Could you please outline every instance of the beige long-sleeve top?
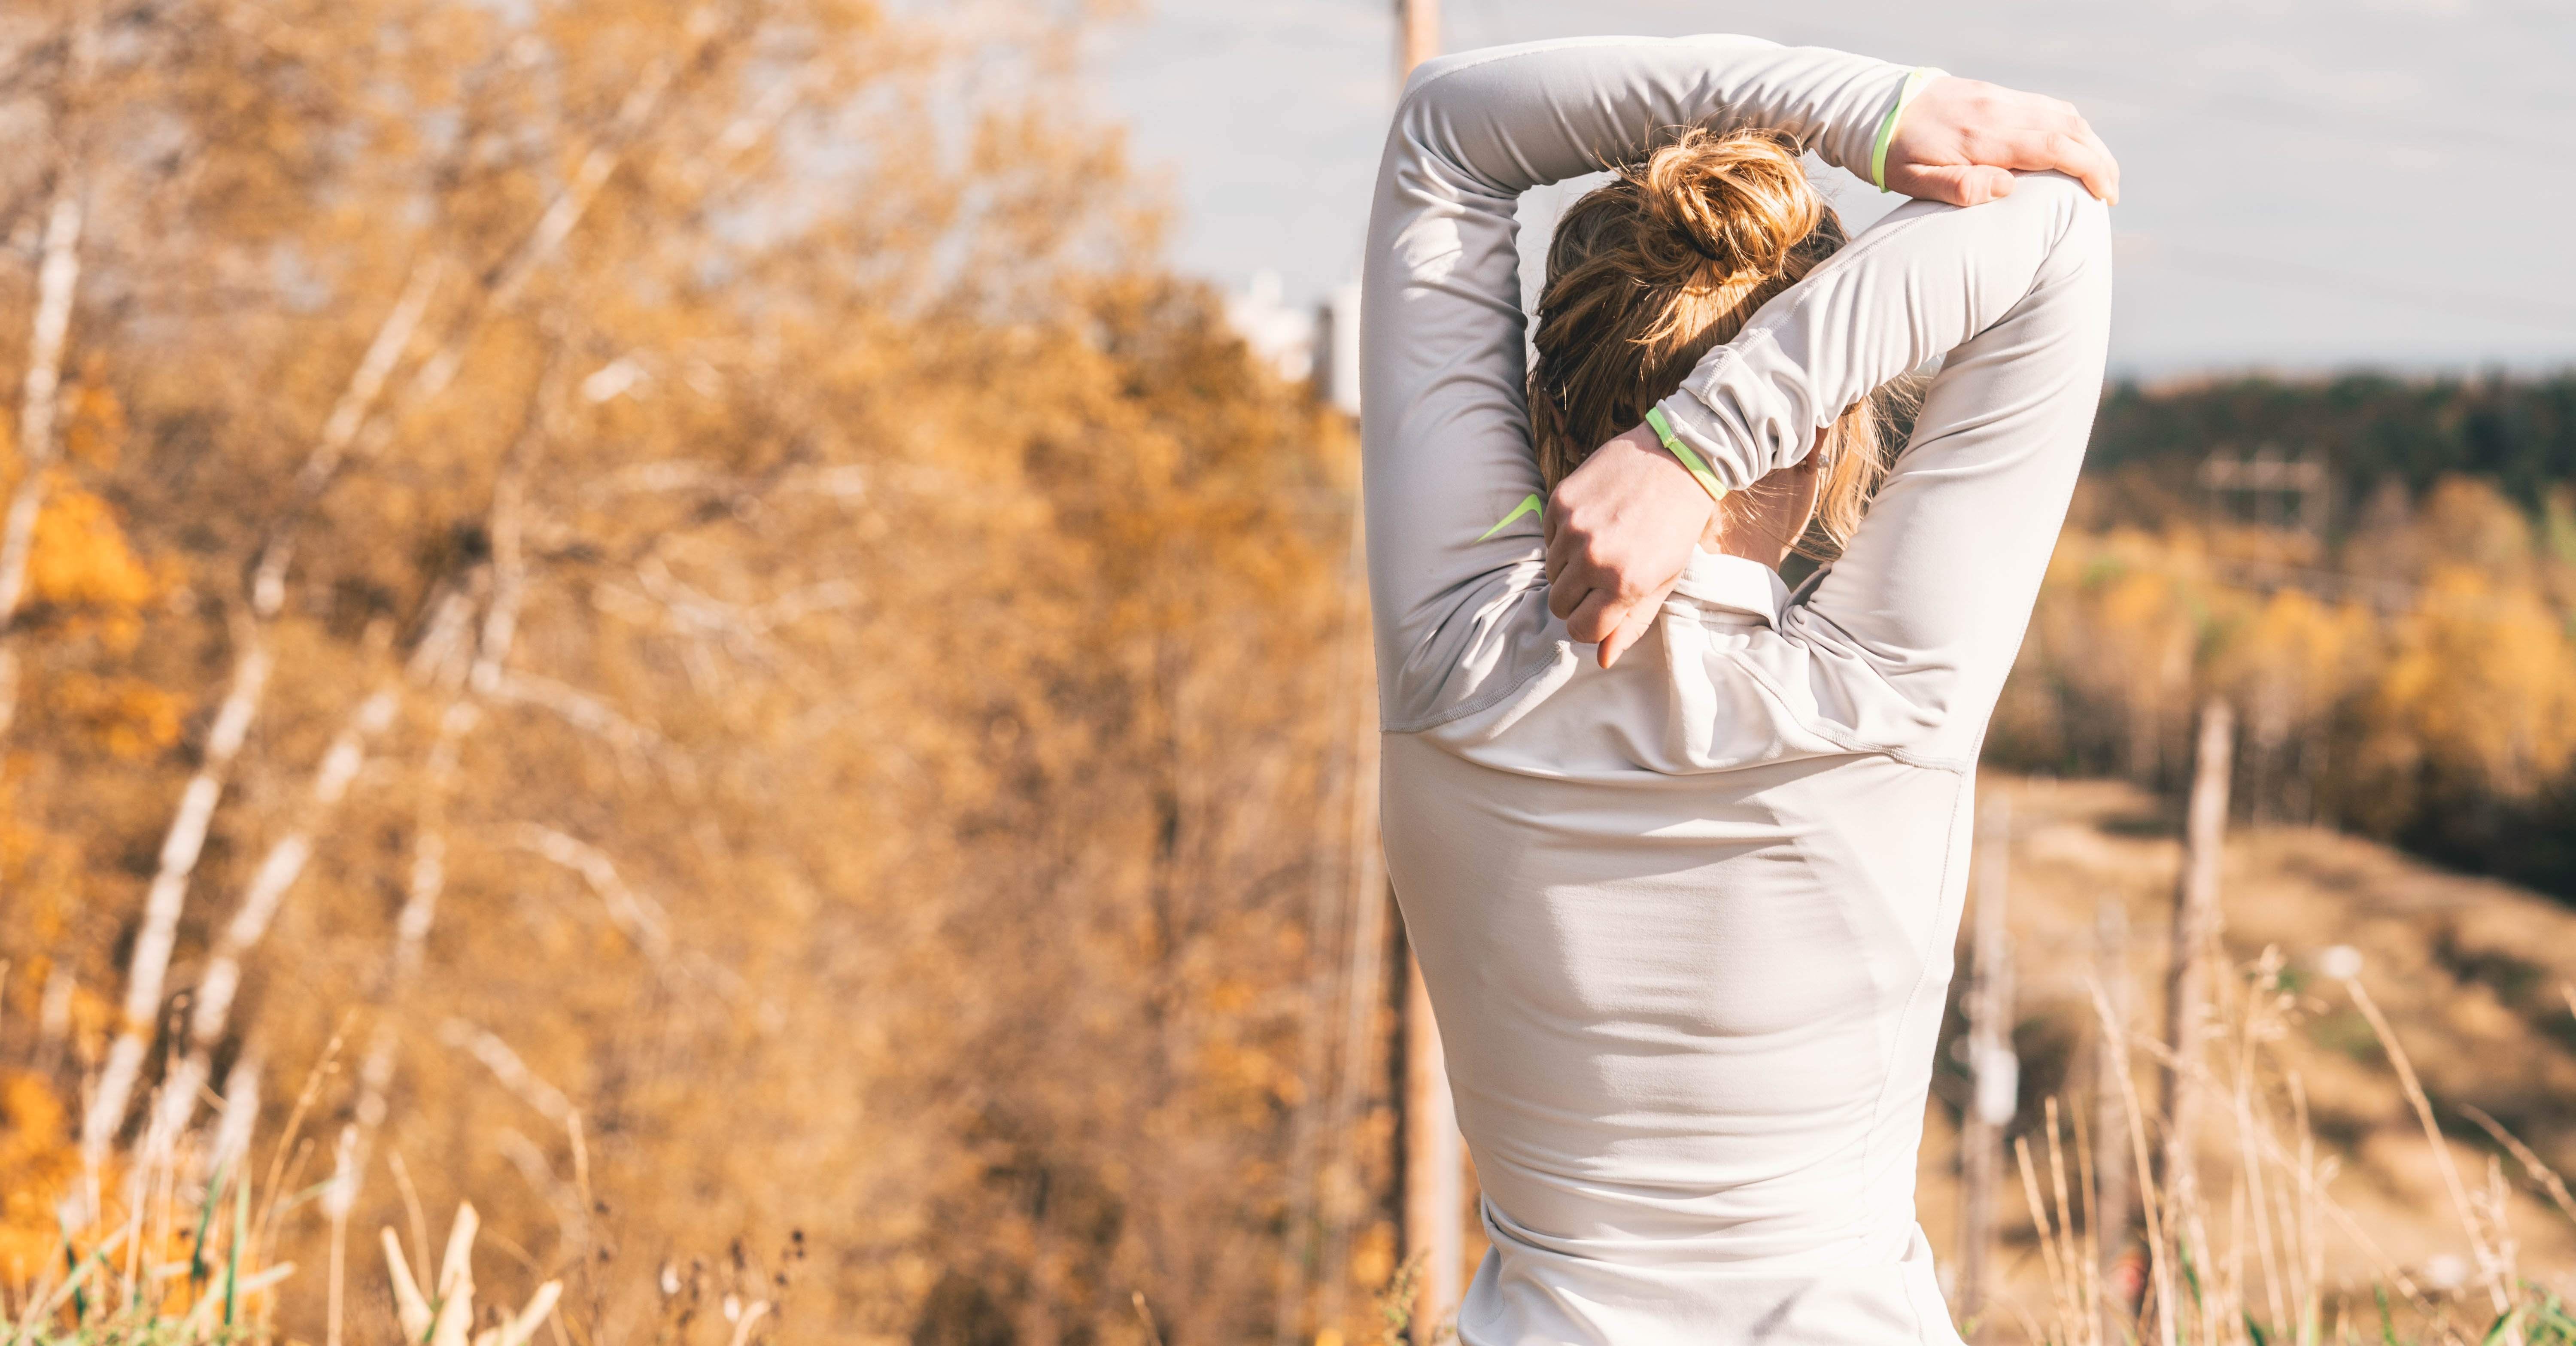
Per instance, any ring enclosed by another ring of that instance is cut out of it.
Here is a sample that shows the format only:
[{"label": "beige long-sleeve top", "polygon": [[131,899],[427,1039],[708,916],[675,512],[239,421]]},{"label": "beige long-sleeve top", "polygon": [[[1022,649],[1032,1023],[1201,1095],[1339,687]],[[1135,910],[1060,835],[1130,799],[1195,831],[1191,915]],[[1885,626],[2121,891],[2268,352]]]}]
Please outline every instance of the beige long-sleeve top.
[{"label": "beige long-sleeve top", "polygon": [[1410,82],[1388,141],[1372,213],[1362,316],[1367,519],[1382,708],[1384,825],[1390,871],[1443,1035],[1460,1124],[1475,1155],[1492,1247],[1459,1314],[1466,1343],[1955,1343],[1912,1206],[1916,1151],[1965,882],[1975,756],[2072,489],[2100,389],[2111,287],[2106,212],[2068,178],[2028,175],[2006,200],[1966,210],[1914,202],[1874,226],[1704,359],[1664,410],[1731,486],[1797,461],[1840,410],[1895,375],[1940,358],[1912,438],[1844,556],[1795,596],[1758,563],[1699,552],[1644,643],[1608,672],[1549,615],[1536,516],[1480,537],[1541,484],[1528,437],[1513,206],[1519,192],[1640,156],[1666,127],[1777,127],[1836,164],[1860,169],[1905,69],[1838,52],[1717,38],[1579,40],[1474,52],[1429,63]]}]

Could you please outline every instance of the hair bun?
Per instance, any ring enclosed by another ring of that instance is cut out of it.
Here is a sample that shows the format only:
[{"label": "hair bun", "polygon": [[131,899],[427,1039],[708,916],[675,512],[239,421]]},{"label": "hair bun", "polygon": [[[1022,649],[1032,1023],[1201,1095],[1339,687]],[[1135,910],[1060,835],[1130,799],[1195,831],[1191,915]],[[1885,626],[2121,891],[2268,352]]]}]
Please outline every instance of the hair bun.
[{"label": "hair bun", "polygon": [[[1549,243],[1545,283],[1538,300],[1527,386],[1529,424],[1543,479],[1553,488],[1601,443],[1636,425],[1652,404],[1679,387],[1704,352],[1739,333],[1752,315],[1844,245],[1842,224],[1808,180],[1789,140],[1767,133],[1684,130],[1566,208]],[[1827,521],[1857,517],[1852,509],[1827,506]],[[1833,462],[1839,450],[1827,446],[1810,456]]]},{"label": "hair bun", "polygon": [[1647,218],[1669,236],[1676,249],[1673,261],[1718,266],[1726,277],[1777,275],[1788,266],[1792,250],[1816,228],[1825,209],[1787,140],[1770,134],[1717,135],[1692,127],[1625,174],[1638,187]]}]

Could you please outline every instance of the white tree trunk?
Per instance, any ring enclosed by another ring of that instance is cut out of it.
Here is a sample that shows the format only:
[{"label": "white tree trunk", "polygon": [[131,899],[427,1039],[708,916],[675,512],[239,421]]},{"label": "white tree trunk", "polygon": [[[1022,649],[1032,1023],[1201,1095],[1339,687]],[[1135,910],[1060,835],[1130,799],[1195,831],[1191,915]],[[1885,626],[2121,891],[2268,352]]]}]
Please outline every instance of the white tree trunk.
[{"label": "white tree trunk", "polygon": [[[83,1153],[94,1164],[103,1158],[130,1105],[153,1032],[185,896],[233,755],[255,716],[270,667],[263,636],[284,603],[286,575],[305,510],[330,486],[351,456],[391,429],[376,413],[384,385],[419,326],[441,267],[431,259],[415,267],[402,295],[386,316],[296,476],[295,496],[253,560],[247,640],[203,762],[181,800],[145,910],[129,972],[125,1017],[83,1124]],[[643,73],[612,120],[509,259],[482,277],[482,301],[459,319],[409,381],[406,403],[415,406],[441,393],[457,373],[466,347],[484,319],[514,303],[536,271],[553,258],[662,103],[678,71],[695,62],[719,33],[715,9],[700,7],[689,20],[689,49],[683,58],[658,61]],[[404,933],[417,926],[423,936],[436,899],[438,865],[416,857],[413,887],[397,937],[397,967],[417,958],[419,936]],[[362,1072],[361,1129],[373,1133],[366,1106],[371,1100],[380,1118],[393,1045],[389,1024],[380,1022]],[[304,855],[274,852],[281,896],[304,864]],[[443,739],[449,722],[475,713],[460,698],[441,721]],[[510,682],[497,659],[486,652],[495,688]],[[363,1136],[354,1168],[365,1167]],[[355,1182],[355,1172],[344,1164],[345,1182]]]},{"label": "white tree trunk", "polygon": [[242,977],[243,956],[259,943],[313,853],[315,836],[362,767],[368,743],[391,723],[398,705],[397,690],[384,686],[361,701],[318,765],[304,817],[270,847],[218,941],[197,986],[184,1057],[168,1077],[148,1135],[147,1154],[164,1156],[192,1119],[198,1093],[210,1077],[212,1053],[223,1037]]},{"label": "white tree trunk", "polygon": [[70,62],[54,115],[59,158],[55,188],[39,250],[38,286],[24,376],[18,444],[21,474],[0,527],[0,741],[5,741],[17,707],[21,668],[15,630],[50,468],[59,451],[59,392],[61,368],[81,270],[79,246],[86,220],[86,175],[73,108],[90,86],[97,59],[99,23],[95,9],[82,11],[68,33]]},{"label": "white tree trunk", "polygon": [[61,441],[57,432],[60,372],[81,264],[78,246],[85,222],[80,179],[66,168],[51,205],[41,247],[38,292],[24,380],[18,441],[20,476],[9,503],[4,526],[0,526],[0,739],[4,739],[14,720],[20,678],[15,619],[22,600],[45,489]]},{"label": "white tree trunk", "polygon": [[188,887],[231,763],[244,741],[272,669],[272,656],[255,633],[245,633],[230,685],[209,734],[198,769],[187,784],[167,832],[131,956],[121,1020],[82,1126],[83,1159],[93,1165],[102,1160],[131,1102],[157,1021],[165,980]]}]

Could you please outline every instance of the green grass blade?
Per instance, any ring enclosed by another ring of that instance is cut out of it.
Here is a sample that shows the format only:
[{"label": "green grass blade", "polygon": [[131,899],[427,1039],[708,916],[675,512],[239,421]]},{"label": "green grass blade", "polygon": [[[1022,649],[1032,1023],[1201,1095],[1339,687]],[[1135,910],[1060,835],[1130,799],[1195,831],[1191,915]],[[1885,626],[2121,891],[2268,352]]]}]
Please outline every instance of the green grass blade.
[{"label": "green grass blade", "polygon": [[88,1268],[66,1237],[63,1246],[67,1275],[65,1286],[70,1292],[76,1323],[84,1318],[87,1310],[86,1297],[81,1285]]},{"label": "green grass blade", "polygon": [[190,1253],[190,1282],[193,1289],[202,1285],[209,1271],[204,1258],[205,1245],[213,1213],[218,1208],[228,1175],[220,1164],[211,1177],[207,1195],[202,1206]]},{"label": "green grass blade", "polygon": [[236,1188],[235,1214],[233,1240],[227,1256],[222,1320],[228,1335],[236,1320],[240,1256],[248,1234],[248,1185],[243,1183]]}]

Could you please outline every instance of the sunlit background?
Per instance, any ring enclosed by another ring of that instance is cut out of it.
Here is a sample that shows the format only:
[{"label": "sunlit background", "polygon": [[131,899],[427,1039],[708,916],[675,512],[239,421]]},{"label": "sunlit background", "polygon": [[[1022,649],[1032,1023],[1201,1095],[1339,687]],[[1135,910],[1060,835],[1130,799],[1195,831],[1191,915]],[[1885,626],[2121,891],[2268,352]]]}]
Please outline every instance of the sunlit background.
[{"label": "sunlit background", "polygon": [[[2249,367],[2305,371],[2359,365],[2410,369],[2553,368],[2576,356],[2576,251],[2564,244],[2576,212],[2576,175],[2562,171],[2576,91],[2562,75],[2576,52],[2576,8],[2546,0],[2147,0],[2128,3],[1895,2],[1760,5],[1731,0],[1447,0],[1441,17],[1448,50],[1577,35],[1739,33],[1850,50],[2064,97],[2080,106],[2123,163],[2123,203],[2114,219],[2121,269],[2113,368],[2150,377]],[[1177,209],[1175,263],[1240,290],[1270,271],[1292,305],[1309,305],[1356,272],[1368,191],[1396,81],[1389,9],[1381,0],[1292,0],[1255,4],[1147,3],[1089,43],[1101,103],[1129,121],[1138,160],[1158,172]],[[1886,209],[1862,183],[1844,179],[1855,224]]]},{"label": "sunlit background", "polygon": [[[1344,322],[1399,45],[1385,0],[1124,4],[1023,0],[27,0],[0,9],[0,1334],[17,1344],[1341,1346],[1443,1340],[1482,1227],[1377,847],[1374,711]],[[1978,1346],[2576,1346],[2576,878],[2576,262],[2568,247],[2576,11],[2546,3],[1783,5],[1447,0],[1436,46],[1729,29],[1934,65],[2076,100],[2124,160],[2114,358],[2080,490],[1985,750],[1972,906],[1925,1123],[1918,1213]],[[1525,202],[1528,253],[1578,183]],[[1855,224],[1889,203],[1826,171]]]}]

